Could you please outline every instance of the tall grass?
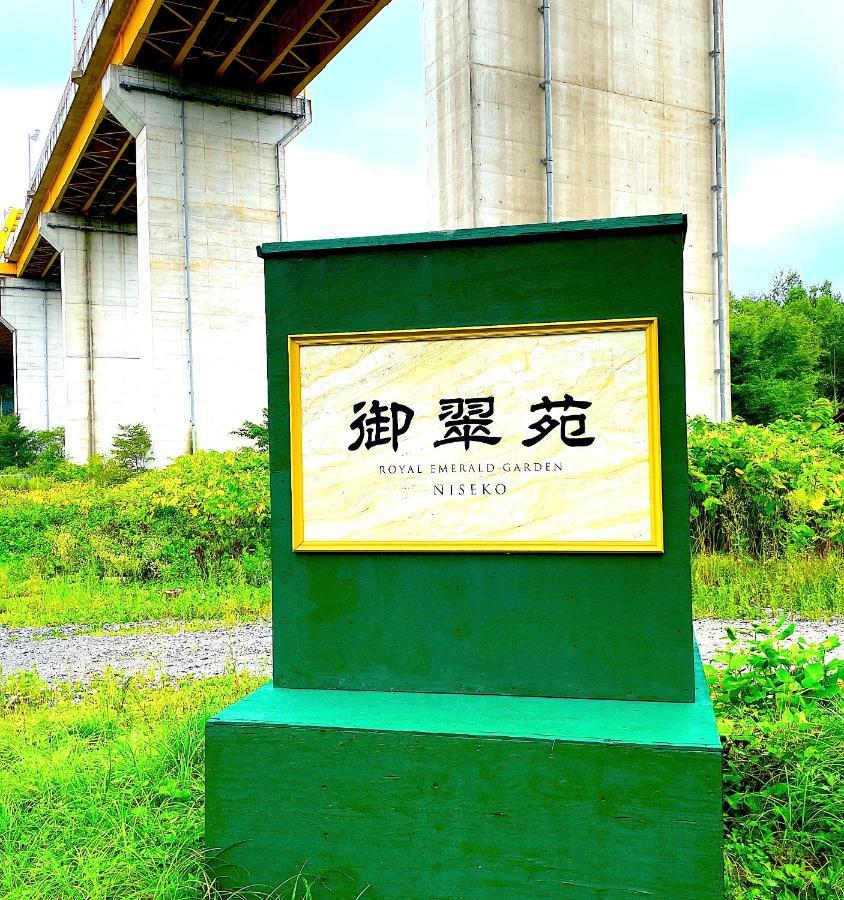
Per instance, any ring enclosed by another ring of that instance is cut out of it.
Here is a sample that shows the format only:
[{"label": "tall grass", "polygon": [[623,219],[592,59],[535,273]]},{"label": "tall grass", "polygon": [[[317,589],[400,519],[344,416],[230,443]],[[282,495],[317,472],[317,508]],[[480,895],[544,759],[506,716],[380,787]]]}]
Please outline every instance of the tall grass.
[{"label": "tall grass", "polygon": [[203,724],[208,715],[255,687],[253,680],[239,676],[173,685],[153,685],[106,675],[80,694],[71,686],[50,689],[31,676],[4,679],[0,693],[3,703],[0,730],[0,893],[7,900],[75,898],[137,900],[151,898],[211,897],[211,889],[202,865]]},{"label": "tall grass", "polygon": [[836,552],[825,555],[789,553],[758,559],[746,556],[700,553],[693,558],[693,607],[695,617],[713,617],[731,619],[754,619],[767,612],[787,612],[808,619],[822,619],[834,616],[844,616],[844,554]]},{"label": "tall grass", "polygon": [[[224,900],[208,877],[203,836],[204,723],[209,716],[258,686],[257,679],[235,673],[217,678],[170,683],[106,674],[87,687],[68,685],[49,686],[30,674],[0,678],[0,896],[7,900]],[[309,900],[316,879],[298,871],[272,893],[258,895],[267,900]],[[227,893],[225,900],[236,900],[244,895]]]}]

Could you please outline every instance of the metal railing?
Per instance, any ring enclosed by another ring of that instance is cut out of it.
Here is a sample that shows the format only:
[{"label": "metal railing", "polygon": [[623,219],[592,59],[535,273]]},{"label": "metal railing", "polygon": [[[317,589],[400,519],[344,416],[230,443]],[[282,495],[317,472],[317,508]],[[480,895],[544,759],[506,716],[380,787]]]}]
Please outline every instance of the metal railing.
[{"label": "metal railing", "polygon": [[[54,150],[78,89],[77,85],[73,80],[69,79],[63,93],[31,178],[24,209],[24,217],[27,214],[35,193],[43,177],[50,158]],[[97,41],[113,4],[114,0],[98,0],[79,47],[73,66],[73,74],[80,76],[84,73],[91,58]]]}]

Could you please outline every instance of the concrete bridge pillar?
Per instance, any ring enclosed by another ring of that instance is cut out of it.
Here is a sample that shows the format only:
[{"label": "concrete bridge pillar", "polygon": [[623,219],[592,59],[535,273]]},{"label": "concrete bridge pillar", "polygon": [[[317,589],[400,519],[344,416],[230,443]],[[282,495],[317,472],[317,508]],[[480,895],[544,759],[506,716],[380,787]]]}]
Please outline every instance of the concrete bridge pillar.
[{"label": "concrete bridge pillar", "polygon": [[266,403],[266,375],[263,270],[255,246],[280,237],[284,189],[279,143],[292,136],[309,120],[308,101],[208,87],[189,87],[167,76],[125,67],[112,67],[103,82],[104,105],[136,138],[138,233],[138,279],[140,306],[149,323],[148,334],[150,412],[147,421],[159,466],[195,447],[222,449],[241,443],[230,433],[247,418],[257,418]]},{"label": "concrete bridge pillar", "polygon": [[64,387],[61,294],[57,283],[21,278],[0,279],[0,326],[12,336],[7,345],[11,351],[11,359],[4,360],[4,368],[9,370],[15,394],[15,407],[25,427],[37,430],[56,428],[64,425],[65,391]]},{"label": "concrete bridge pillar", "polygon": [[137,282],[137,239],[134,225],[56,213],[42,215],[39,224],[41,234],[61,255],[61,307],[66,395],[65,450],[69,460],[85,463],[93,453],[109,453],[118,425],[147,420],[148,414],[143,364],[144,348],[144,322],[139,313]]},{"label": "concrete bridge pillar", "polygon": [[[685,291],[688,411],[718,419],[717,358],[714,194],[714,93],[712,0],[685,0],[681,3],[648,0],[551,0],[550,42],[553,114],[554,218],[560,220],[684,212],[690,217],[685,252]],[[430,225],[439,229],[539,222],[545,220],[545,127],[543,81],[543,26],[537,0],[424,0]]]}]

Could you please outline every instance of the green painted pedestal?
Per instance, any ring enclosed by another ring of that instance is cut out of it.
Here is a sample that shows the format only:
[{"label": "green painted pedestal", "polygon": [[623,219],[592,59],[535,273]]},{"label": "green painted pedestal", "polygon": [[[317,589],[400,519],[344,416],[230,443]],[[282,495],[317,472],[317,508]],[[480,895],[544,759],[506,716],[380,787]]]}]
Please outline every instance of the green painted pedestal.
[{"label": "green painted pedestal", "polygon": [[273,888],[300,871],[325,882],[315,897],[356,898],[366,887],[365,899],[388,898],[659,897],[674,900],[721,898],[721,754],[706,686],[698,665],[696,701],[692,704],[467,695],[283,689],[267,685],[207,722],[207,841],[221,886]]}]

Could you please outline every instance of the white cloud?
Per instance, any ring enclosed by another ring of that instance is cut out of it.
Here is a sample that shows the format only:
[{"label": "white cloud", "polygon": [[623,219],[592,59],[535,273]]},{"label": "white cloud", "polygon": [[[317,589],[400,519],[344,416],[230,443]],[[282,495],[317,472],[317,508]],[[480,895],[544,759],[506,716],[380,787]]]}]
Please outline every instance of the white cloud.
[{"label": "white cloud", "polygon": [[731,245],[757,245],[782,241],[828,225],[840,223],[844,206],[844,162],[825,160],[808,153],[777,156],[762,160],[750,169],[741,182],[730,189],[728,210]]},{"label": "white cloud", "polygon": [[0,214],[10,206],[22,207],[28,185],[27,154],[28,134],[38,128],[42,134],[32,149],[32,159],[34,167],[53,117],[64,86],[17,89],[0,86],[0,107],[3,111],[3,138],[0,142]]},{"label": "white cloud", "polygon": [[426,193],[424,172],[411,167],[373,165],[360,158],[341,152],[311,149],[294,143],[288,147],[285,160],[288,202],[288,239],[298,240],[418,231],[426,227]]},{"label": "white cloud", "polygon": [[789,52],[789,72],[798,79],[801,73],[795,62],[802,55],[812,58],[827,67],[831,73],[840,73],[839,54],[841,32],[844,27],[844,4],[839,0],[812,0],[798,8],[793,0],[741,0],[741,2],[728,2],[724,14],[725,44],[728,77],[731,54],[763,53],[767,55],[783,49]]}]

